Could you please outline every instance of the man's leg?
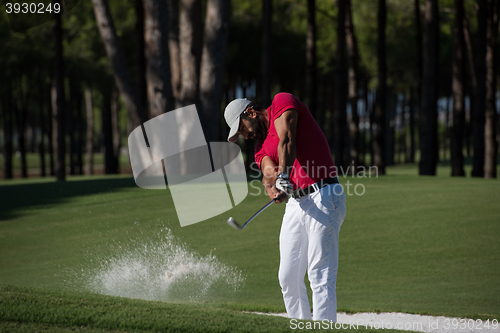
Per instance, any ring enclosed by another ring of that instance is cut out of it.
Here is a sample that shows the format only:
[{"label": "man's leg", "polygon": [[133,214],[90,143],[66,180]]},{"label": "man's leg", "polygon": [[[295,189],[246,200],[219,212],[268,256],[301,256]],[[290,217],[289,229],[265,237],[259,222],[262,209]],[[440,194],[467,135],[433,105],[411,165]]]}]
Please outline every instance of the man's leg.
[{"label": "man's leg", "polygon": [[306,220],[309,227],[308,266],[308,275],[313,293],[313,320],[320,320],[326,319],[337,322],[336,282],[338,266],[339,240],[339,233],[346,211],[344,194],[338,195],[328,192],[329,189],[326,188],[312,198],[314,200],[316,208],[309,211]]},{"label": "man's leg", "polygon": [[307,235],[301,218],[302,212],[296,200],[291,198],[287,204],[280,234],[280,257],[279,280],[282,290],[285,307],[290,318],[305,319],[311,319],[311,313],[304,279],[307,266],[307,248],[308,250]]}]

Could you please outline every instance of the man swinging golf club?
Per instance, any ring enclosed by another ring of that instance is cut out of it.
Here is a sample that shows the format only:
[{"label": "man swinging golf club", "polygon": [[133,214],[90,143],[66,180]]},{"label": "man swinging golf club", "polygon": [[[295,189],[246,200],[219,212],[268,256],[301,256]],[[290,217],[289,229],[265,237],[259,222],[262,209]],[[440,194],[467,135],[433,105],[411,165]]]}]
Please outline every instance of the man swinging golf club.
[{"label": "man swinging golf club", "polygon": [[[270,107],[264,109],[245,99],[237,99],[228,104],[225,110],[225,119],[230,128],[228,141],[235,142],[240,134],[246,139],[254,139],[258,142],[255,152],[255,160],[263,173],[263,185],[269,197],[273,199],[279,196],[276,203],[287,202],[280,234],[280,256],[279,279],[288,316],[292,318],[337,321],[336,282],[338,264],[339,232],[346,213],[345,196],[337,178],[337,174],[326,139],[307,107],[293,95],[288,93],[279,93],[274,98]],[[313,294],[313,319],[312,317],[304,280],[306,269]]]}]

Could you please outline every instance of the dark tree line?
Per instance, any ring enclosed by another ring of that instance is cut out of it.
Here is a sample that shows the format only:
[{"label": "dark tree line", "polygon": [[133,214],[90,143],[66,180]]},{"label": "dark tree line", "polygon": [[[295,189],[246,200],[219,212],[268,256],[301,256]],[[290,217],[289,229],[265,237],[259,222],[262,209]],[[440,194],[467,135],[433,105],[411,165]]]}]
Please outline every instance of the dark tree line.
[{"label": "dark tree line", "polygon": [[[346,0],[271,1],[261,0],[234,0],[232,9],[228,0],[129,0],[125,3],[103,0],[94,0],[78,7],[83,14],[69,13],[11,40],[0,34],[17,53],[2,52],[0,65],[8,81],[1,89],[3,177],[12,178],[13,153],[19,151],[21,176],[28,177],[27,152],[39,151],[41,175],[51,174],[64,181],[68,166],[69,174],[93,174],[93,155],[96,150],[104,152],[104,172],[113,174],[119,171],[119,153],[128,132],[149,119],[175,108],[196,103],[207,141],[224,140],[228,132],[221,114],[225,104],[235,97],[247,96],[268,107],[273,95],[280,91],[291,91],[306,103],[325,133],[338,166],[376,165],[381,175],[389,164],[418,161],[420,175],[435,175],[438,161],[446,159],[449,147],[452,176],[465,176],[465,163],[472,161],[472,176],[497,178],[499,112],[496,108],[496,66],[499,4],[493,0],[456,0],[448,8],[436,0],[392,1],[382,0],[361,4]],[[250,163],[254,144],[245,141],[245,151]],[[452,34],[446,35],[441,27],[451,26]],[[41,40],[52,47],[43,49]],[[33,50],[22,46],[33,44]]]}]

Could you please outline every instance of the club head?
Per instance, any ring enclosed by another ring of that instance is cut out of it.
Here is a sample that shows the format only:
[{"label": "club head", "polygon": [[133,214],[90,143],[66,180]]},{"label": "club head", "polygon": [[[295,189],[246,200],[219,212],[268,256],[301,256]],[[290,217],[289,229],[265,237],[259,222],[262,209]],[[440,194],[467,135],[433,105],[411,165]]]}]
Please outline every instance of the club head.
[{"label": "club head", "polygon": [[230,217],[227,221],[228,225],[229,225],[238,230],[241,230],[242,229],[240,225],[237,223],[233,217]]}]

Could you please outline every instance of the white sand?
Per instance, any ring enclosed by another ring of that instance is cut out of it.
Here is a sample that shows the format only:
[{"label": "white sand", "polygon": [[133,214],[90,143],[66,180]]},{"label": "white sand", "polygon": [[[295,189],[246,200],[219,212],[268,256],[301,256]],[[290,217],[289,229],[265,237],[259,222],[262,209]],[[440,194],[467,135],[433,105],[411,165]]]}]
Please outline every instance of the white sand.
[{"label": "white sand", "polygon": [[[429,316],[401,313],[364,313],[348,314],[339,312],[337,319],[337,328],[348,328],[355,329],[360,328],[383,329],[395,329],[409,331],[441,333],[468,333],[483,332],[500,333],[500,325],[497,321],[471,320],[473,319]],[[274,315],[277,316],[288,317],[286,313],[275,314],[254,312],[258,314]],[[297,323],[300,321],[295,321],[293,326]]]}]

